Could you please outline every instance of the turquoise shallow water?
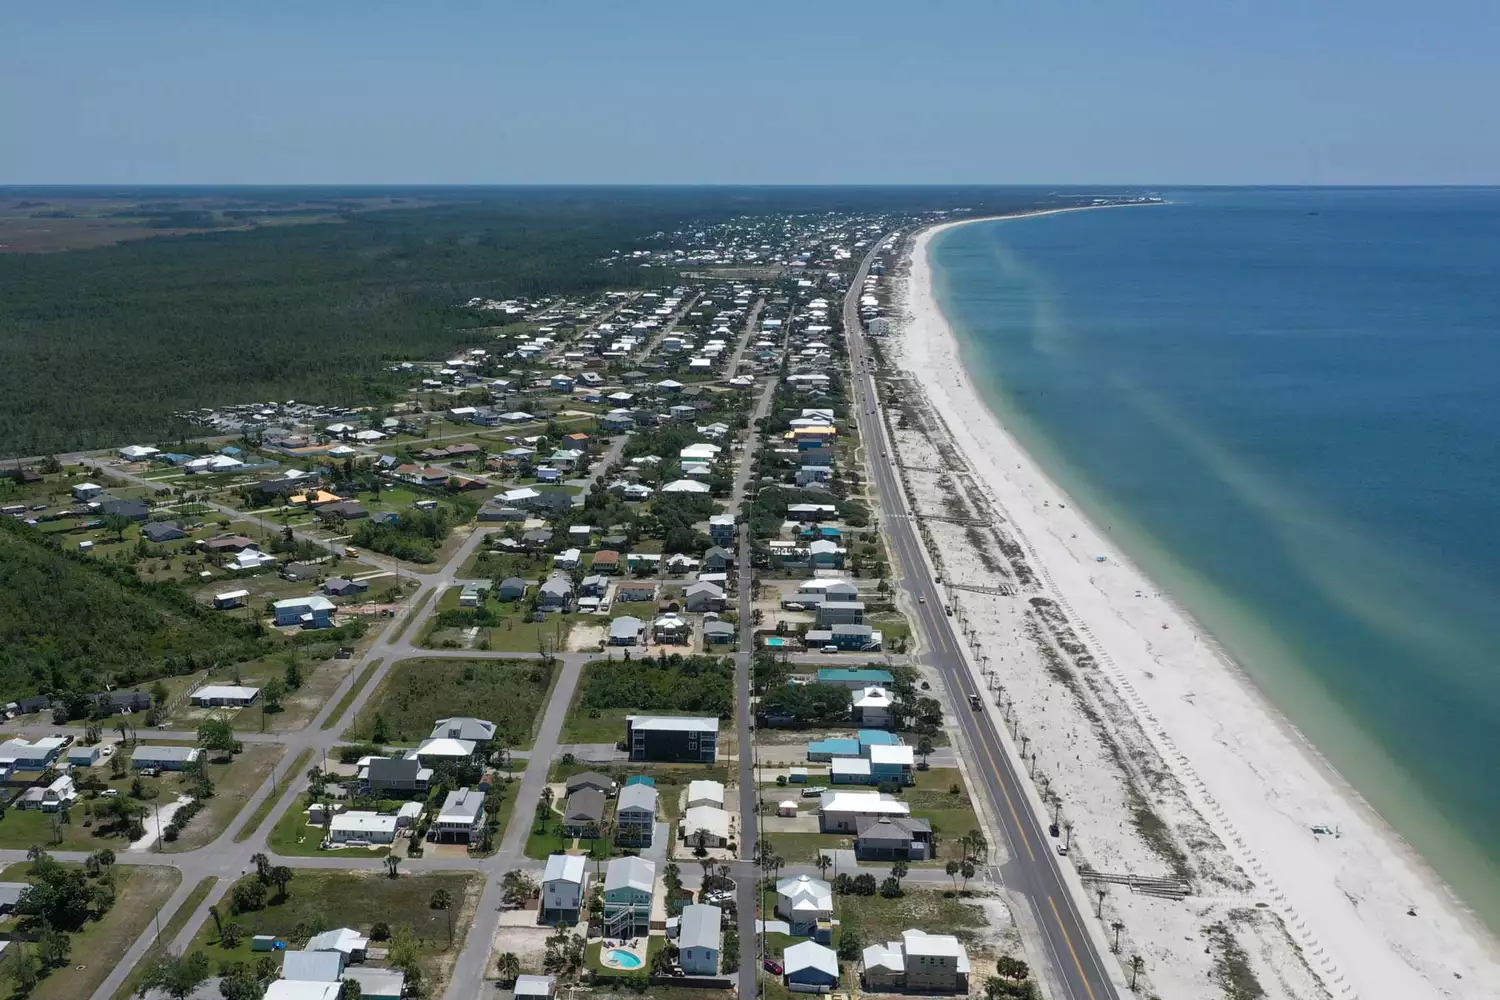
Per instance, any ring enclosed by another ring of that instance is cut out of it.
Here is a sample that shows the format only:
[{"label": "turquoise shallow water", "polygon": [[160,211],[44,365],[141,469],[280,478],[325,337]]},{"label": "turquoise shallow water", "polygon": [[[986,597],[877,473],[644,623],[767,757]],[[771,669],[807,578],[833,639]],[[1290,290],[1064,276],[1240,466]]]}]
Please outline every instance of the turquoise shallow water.
[{"label": "turquoise shallow water", "polygon": [[1495,930],[1500,922],[1500,496],[1500,190],[1219,190],[1163,191],[1172,204],[972,224],[942,233],[931,249],[938,300],[958,333],[967,366],[1002,421],[1132,558],[1211,630],[1271,701]]}]

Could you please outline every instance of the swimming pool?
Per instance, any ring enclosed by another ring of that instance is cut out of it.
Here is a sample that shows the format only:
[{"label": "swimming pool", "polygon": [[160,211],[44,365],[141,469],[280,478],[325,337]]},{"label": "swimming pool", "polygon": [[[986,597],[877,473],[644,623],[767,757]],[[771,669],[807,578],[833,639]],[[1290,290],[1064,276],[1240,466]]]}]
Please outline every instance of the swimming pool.
[{"label": "swimming pool", "polygon": [[605,964],[622,969],[637,969],[643,966],[643,958],[631,951],[617,948],[608,950],[605,954]]}]

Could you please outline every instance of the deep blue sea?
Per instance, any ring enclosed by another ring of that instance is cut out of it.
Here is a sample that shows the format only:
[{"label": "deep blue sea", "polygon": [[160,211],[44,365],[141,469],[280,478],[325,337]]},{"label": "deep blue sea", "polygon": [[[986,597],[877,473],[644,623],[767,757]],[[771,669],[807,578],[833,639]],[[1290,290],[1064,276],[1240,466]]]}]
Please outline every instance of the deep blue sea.
[{"label": "deep blue sea", "polygon": [[950,230],[933,243],[938,300],[959,335],[967,364],[1001,420],[1128,554],[1215,635],[1269,699],[1495,929],[1500,929],[1500,189],[1217,189],[1161,191],[1171,204],[981,223]]}]

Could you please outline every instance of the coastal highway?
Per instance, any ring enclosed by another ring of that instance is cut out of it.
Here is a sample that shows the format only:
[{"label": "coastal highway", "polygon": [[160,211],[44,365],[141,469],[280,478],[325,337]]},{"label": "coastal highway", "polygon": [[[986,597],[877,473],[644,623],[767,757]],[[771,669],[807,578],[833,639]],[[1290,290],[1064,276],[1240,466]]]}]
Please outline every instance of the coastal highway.
[{"label": "coastal highway", "polygon": [[966,666],[952,619],[944,613],[944,598],[929,573],[912,520],[907,516],[902,489],[892,462],[886,457],[892,449],[885,432],[858,307],[862,285],[880,244],[878,240],[853,277],[844,301],[844,320],[852,371],[853,403],[873,482],[879,497],[891,556],[901,573],[900,583],[926,645],[920,661],[939,670],[953,699],[957,725],[972,751],[969,773],[984,782],[997,813],[1010,858],[1001,869],[1005,886],[1029,900],[1032,919],[1044,942],[1055,983],[1070,1000],[1116,1000],[1120,996],[1105,964],[1112,960],[1100,954],[1084,922],[1088,920],[1064,881],[1045,818],[1036,815],[1023,788],[1024,777],[1006,754],[990,713],[970,711],[967,698],[974,693],[986,698]]}]

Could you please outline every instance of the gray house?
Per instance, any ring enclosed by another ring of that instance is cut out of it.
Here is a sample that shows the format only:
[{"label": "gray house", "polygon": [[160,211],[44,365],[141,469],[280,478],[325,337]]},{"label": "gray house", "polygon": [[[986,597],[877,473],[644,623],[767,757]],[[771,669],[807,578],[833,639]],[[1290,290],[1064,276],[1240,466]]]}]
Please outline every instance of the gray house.
[{"label": "gray house", "polygon": [[538,595],[538,608],[550,610],[567,610],[571,604],[573,589],[571,581],[565,577],[553,577],[541,585]]},{"label": "gray house", "polygon": [[524,598],[528,587],[527,582],[519,577],[510,577],[501,581],[498,593],[498,599],[503,602],[517,601]]},{"label": "gray house", "polygon": [[622,616],[611,621],[609,627],[608,644],[612,646],[633,646],[637,644],[641,633],[645,626],[641,619],[631,616]]},{"label": "gray house", "polygon": [[858,860],[887,861],[914,861],[927,860],[932,857],[932,830],[929,820],[899,816],[885,816],[875,817],[863,816],[856,819],[855,851]]},{"label": "gray house", "polygon": [[142,525],[141,534],[147,541],[158,544],[181,539],[187,537],[187,533],[174,523],[168,522],[154,522]]},{"label": "gray house", "polygon": [[323,588],[325,592],[331,596],[345,597],[363,594],[369,590],[369,584],[340,577],[336,577],[325,581]]},{"label": "gray house", "polygon": [[653,843],[658,801],[658,791],[648,783],[627,784],[621,792],[617,804],[617,842],[624,846],[649,847]]},{"label": "gray house", "polygon": [[685,589],[683,606],[689,611],[695,612],[723,610],[725,602],[725,594],[723,589],[714,584],[701,581],[690,585]]},{"label": "gray house", "polygon": [[705,642],[711,645],[734,643],[736,636],[736,628],[732,623],[723,621],[709,621],[704,623],[702,631]]},{"label": "gray house", "polygon": [[617,785],[616,781],[608,776],[594,771],[587,771],[575,775],[567,780],[565,788],[569,796],[581,789],[594,789],[606,795],[613,795]]},{"label": "gray house", "polygon": [[563,831],[566,836],[581,838],[598,838],[603,825],[606,798],[604,794],[596,789],[584,788],[569,795],[565,805]]},{"label": "gray house", "polygon": [[431,769],[423,766],[418,758],[390,758],[374,757],[361,770],[359,776],[362,789],[366,794],[396,797],[403,797],[426,792],[433,773]]},{"label": "gray house", "polygon": [[161,770],[183,770],[190,764],[198,760],[205,753],[201,748],[180,746],[139,746],[133,751],[131,759],[132,766],[137,769],[154,768]]},{"label": "gray house", "polygon": [[705,552],[702,562],[704,570],[711,572],[724,572],[733,564],[735,557],[729,549],[716,545],[711,547]]},{"label": "gray house", "polygon": [[100,513],[107,516],[116,515],[122,516],[132,521],[146,521],[150,514],[150,506],[143,500],[117,499],[111,498],[102,501],[100,507]]}]

